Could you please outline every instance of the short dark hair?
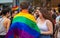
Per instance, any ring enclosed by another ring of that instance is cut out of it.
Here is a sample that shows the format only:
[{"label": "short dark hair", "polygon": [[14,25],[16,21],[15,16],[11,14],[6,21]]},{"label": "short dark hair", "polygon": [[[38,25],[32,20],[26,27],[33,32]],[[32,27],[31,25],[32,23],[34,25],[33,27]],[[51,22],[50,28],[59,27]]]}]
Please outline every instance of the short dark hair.
[{"label": "short dark hair", "polygon": [[7,15],[5,14],[9,13],[10,9],[6,8],[7,9],[3,9],[1,13],[3,14],[1,15]]},{"label": "short dark hair", "polygon": [[29,5],[27,2],[22,2],[21,4],[20,2],[20,7],[23,9],[27,9]]}]

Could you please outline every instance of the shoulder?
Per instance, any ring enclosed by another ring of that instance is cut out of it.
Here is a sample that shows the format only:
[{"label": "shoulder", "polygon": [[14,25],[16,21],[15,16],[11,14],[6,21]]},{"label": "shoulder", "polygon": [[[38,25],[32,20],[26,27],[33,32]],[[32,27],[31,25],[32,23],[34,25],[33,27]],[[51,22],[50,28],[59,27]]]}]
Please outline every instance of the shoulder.
[{"label": "shoulder", "polygon": [[10,22],[11,20],[7,18],[6,17],[5,22]]},{"label": "shoulder", "polygon": [[30,14],[29,15],[30,17],[34,18],[34,15]]},{"label": "shoulder", "polygon": [[6,20],[10,22],[12,20],[8,19]]},{"label": "shoulder", "polygon": [[46,20],[47,24],[51,24],[53,23],[49,20]]},{"label": "shoulder", "polygon": [[4,24],[4,25],[10,23],[11,22],[10,19],[6,18],[5,17]]},{"label": "shoulder", "polygon": [[30,17],[30,19],[36,21],[35,17],[31,14],[28,14],[28,17]]},{"label": "shoulder", "polygon": [[52,26],[53,28],[53,23],[49,20],[47,20],[46,25],[51,28]]}]

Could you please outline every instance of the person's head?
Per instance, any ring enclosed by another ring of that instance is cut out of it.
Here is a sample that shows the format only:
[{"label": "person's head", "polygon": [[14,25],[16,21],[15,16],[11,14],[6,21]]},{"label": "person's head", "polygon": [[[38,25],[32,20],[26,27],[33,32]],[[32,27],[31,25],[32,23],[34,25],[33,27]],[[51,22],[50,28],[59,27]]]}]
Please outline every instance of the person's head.
[{"label": "person's head", "polygon": [[13,13],[11,14],[13,18],[18,12],[19,11],[15,10],[11,12]]},{"label": "person's head", "polygon": [[52,21],[52,17],[50,11],[49,13],[47,9],[42,8],[38,10],[40,10],[38,13],[40,18],[42,18],[47,19]]},{"label": "person's head", "polygon": [[34,14],[36,14],[36,18],[40,17],[39,16],[40,10],[39,11],[40,7],[39,9],[35,9]]},{"label": "person's head", "polygon": [[3,16],[5,16],[9,17],[10,15],[10,11],[7,7],[6,9],[3,9],[1,13],[2,13]]},{"label": "person's head", "polygon": [[20,4],[20,8],[23,9],[28,9],[29,5],[27,2],[23,2],[21,3]]}]

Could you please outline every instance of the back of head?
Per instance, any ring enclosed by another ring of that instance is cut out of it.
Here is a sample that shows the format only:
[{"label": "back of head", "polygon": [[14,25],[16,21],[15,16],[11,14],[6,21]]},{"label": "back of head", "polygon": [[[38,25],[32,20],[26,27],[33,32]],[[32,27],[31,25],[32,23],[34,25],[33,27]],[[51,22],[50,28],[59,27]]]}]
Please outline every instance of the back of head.
[{"label": "back of head", "polygon": [[29,4],[27,2],[24,2],[20,3],[21,10],[22,9],[28,9]]},{"label": "back of head", "polygon": [[7,15],[5,14],[9,13],[10,9],[6,8],[7,9],[3,9],[1,13],[3,14],[1,15]]}]

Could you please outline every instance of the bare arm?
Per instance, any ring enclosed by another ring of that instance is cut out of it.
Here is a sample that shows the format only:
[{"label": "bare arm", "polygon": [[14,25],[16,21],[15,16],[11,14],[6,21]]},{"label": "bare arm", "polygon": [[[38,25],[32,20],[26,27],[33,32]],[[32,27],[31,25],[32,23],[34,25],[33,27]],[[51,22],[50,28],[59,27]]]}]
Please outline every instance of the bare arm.
[{"label": "bare arm", "polygon": [[48,29],[48,31],[46,32],[40,32],[43,34],[47,34],[45,35],[52,34],[53,34],[53,26],[52,22],[48,21],[47,20],[47,24],[46,22]]},{"label": "bare arm", "polygon": [[8,32],[10,25],[10,20],[8,19],[7,21],[7,18],[4,22],[4,27],[5,27],[7,32]]},{"label": "bare arm", "polygon": [[10,24],[10,20],[8,19],[6,27],[7,27],[7,32],[9,30]]}]

